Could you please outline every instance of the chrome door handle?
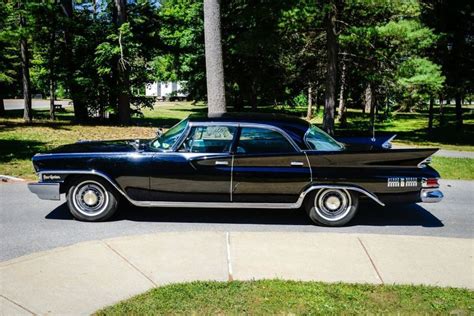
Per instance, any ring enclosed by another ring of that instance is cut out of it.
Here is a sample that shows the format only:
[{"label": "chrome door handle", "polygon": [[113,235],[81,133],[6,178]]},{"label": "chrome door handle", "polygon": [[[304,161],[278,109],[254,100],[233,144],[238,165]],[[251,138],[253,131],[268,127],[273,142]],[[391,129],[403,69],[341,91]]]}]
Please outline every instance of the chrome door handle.
[{"label": "chrome door handle", "polygon": [[227,161],[215,161],[215,165],[227,165],[230,163]]},{"label": "chrome door handle", "polygon": [[304,166],[304,163],[299,161],[292,161],[291,164],[291,166]]}]

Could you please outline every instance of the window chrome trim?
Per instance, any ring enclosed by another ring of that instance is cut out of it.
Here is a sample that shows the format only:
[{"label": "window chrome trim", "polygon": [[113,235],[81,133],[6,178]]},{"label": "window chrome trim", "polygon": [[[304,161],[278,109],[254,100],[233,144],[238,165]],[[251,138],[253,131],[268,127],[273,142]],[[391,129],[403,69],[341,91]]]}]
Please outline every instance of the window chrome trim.
[{"label": "window chrome trim", "polygon": [[[323,152],[327,152],[329,151],[325,151],[315,148],[317,149],[311,149],[311,145],[310,147],[307,141],[307,135],[311,130],[312,125],[311,123],[303,136],[303,141],[307,148],[307,149],[303,150],[306,152],[307,151],[316,151]],[[342,151],[344,150],[346,146],[342,143],[337,140],[330,135],[329,135],[337,144],[341,146],[339,150],[332,150],[330,151],[337,152]]]},{"label": "window chrome trim", "polygon": [[[295,152],[303,152],[300,148],[296,143],[285,131],[278,127],[269,124],[253,123],[228,122],[221,122],[217,121],[213,122],[189,122],[184,132],[183,133],[184,137],[180,137],[177,143],[177,145],[172,148],[172,151],[177,151],[188,136],[192,127],[218,126],[230,127],[245,128],[258,128],[271,130],[277,132],[283,136],[292,146],[295,150]],[[237,132],[234,137],[239,136]]]},{"label": "window chrome trim", "polygon": [[88,174],[101,177],[106,180],[121,194],[131,203],[136,206],[143,207],[180,207],[203,208],[239,208],[282,209],[297,209],[301,207],[307,194],[315,190],[324,188],[337,189],[343,189],[355,191],[363,194],[370,198],[382,206],[386,205],[379,200],[376,195],[356,186],[346,185],[312,185],[299,194],[298,200],[294,203],[263,203],[241,202],[191,202],[169,201],[139,201],[131,199],[118,185],[115,181],[110,178],[107,174],[97,170],[45,170],[38,173],[41,179],[43,173],[60,174]]}]

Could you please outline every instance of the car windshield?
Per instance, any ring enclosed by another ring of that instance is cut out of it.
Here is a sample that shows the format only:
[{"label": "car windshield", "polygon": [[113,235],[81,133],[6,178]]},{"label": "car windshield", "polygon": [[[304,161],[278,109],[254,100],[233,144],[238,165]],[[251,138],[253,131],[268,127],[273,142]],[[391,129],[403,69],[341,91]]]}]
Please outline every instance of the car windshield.
[{"label": "car windshield", "polygon": [[187,119],[185,119],[175,125],[167,131],[157,138],[153,140],[150,144],[151,149],[166,150],[171,149],[171,148],[181,135],[185,128],[187,124]]},{"label": "car windshield", "polygon": [[327,151],[339,151],[343,149],[343,145],[338,142],[329,135],[317,127],[313,125],[311,125],[305,135],[305,141],[310,150]]}]

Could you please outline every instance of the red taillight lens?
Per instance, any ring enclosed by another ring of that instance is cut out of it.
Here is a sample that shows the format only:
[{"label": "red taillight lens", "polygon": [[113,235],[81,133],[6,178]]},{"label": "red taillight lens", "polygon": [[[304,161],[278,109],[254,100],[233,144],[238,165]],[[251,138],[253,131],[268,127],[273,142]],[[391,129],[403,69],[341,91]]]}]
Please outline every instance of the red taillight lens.
[{"label": "red taillight lens", "polygon": [[438,179],[436,178],[424,178],[422,182],[422,186],[425,188],[430,188],[437,187],[435,188],[439,187]]}]

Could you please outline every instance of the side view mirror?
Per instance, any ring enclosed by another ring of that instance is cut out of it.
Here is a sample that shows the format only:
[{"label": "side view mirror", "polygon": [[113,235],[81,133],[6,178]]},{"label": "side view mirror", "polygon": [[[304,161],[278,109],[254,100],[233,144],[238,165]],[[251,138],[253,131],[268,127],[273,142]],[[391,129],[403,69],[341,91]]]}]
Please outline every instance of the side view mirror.
[{"label": "side view mirror", "polygon": [[163,129],[162,128],[158,128],[156,132],[157,137],[160,137],[163,133]]}]

